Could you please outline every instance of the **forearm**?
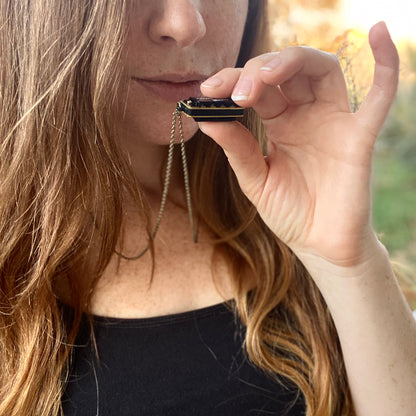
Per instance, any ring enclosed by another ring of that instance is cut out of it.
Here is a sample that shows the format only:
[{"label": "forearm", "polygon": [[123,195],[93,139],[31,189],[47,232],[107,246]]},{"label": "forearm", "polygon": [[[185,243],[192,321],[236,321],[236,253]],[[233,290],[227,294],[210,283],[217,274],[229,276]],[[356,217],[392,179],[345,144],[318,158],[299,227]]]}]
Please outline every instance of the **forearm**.
[{"label": "forearm", "polygon": [[372,259],[355,270],[355,277],[347,276],[346,270],[327,267],[315,260],[305,257],[304,262],[315,279],[329,307],[336,326],[342,347],[348,378],[357,414],[361,416],[390,416],[395,415],[410,416],[415,414],[416,404],[416,323],[398,285],[385,250],[379,249]]}]

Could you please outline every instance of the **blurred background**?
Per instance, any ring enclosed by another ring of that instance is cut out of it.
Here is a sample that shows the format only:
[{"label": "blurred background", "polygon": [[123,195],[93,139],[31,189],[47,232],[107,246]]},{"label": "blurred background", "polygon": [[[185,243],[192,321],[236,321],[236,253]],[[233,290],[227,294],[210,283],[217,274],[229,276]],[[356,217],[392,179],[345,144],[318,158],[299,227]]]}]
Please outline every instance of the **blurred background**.
[{"label": "blurred background", "polygon": [[[299,44],[315,47],[337,54],[343,67],[349,90],[352,109],[357,109],[372,82],[373,61],[368,42],[368,31],[374,23],[383,20],[387,23],[393,39],[399,51],[401,62],[400,83],[398,95],[376,146],[373,172],[373,222],[381,240],[404,271],[403,279],[416,272],[416,29],[415,25],[416,3],[411,0],[270,0],[270,21],[274,45],[277,50],[285,46]],[[416,309],[416,298],[411,301]],[[412,285],[411,281],[407,279],[407,285]]]}]

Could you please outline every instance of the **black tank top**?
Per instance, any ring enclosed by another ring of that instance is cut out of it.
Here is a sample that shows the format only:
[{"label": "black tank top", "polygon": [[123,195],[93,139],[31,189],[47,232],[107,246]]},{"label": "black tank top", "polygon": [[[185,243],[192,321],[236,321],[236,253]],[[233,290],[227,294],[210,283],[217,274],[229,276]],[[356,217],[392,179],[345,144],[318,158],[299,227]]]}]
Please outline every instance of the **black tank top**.
[{"label": "black tank top", "polygon": [[65,416],[216,416],[258,416],[273,415],[298,416],[305,415],[305,407],[302,395],[297,388],[284,379],[276,382],[250,363],[244,351],[244,329],[226,304],[220,304],[193,311],[160,317],[138,319],[125,319],[93,317],[99,356],[97,361],[92,344],[88,322],[84,320],[73,352],[69,381],[62,399]]}]

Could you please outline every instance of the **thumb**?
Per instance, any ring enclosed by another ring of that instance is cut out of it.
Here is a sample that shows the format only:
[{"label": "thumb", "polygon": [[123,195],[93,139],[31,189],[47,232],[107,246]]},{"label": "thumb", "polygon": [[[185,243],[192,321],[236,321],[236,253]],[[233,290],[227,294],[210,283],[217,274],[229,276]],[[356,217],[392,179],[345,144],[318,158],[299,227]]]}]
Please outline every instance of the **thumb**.
[{"label": "thumb", "polygon": [[201,131],[212,138],[218,145],[222,147],[235,174],[242,190],[255,206],[259,200],[268,174],[268,166],[262,153],[259,145],[252,135],[241,123],[235,121],[233,122],[204,122],[198,123]]}]

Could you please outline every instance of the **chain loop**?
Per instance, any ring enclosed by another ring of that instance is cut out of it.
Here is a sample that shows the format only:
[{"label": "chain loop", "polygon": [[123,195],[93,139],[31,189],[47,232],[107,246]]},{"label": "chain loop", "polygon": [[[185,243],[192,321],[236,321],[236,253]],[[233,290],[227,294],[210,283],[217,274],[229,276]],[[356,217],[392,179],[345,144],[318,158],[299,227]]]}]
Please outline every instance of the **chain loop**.
[{"label": "chain loop", "polygon": [[[193,236],[193,240],[196,244],[198,238],[198,234],[194,224],[192,204],[189,175],[186,156],[181,113],[177,108],[172,115],[172,122],[171,133],[168,151],[168,156],[161,200],[159,212],[151,238],[154,239],[159,229],[166,204],[170,182],[172,169],[176,130],[176,125],[179,125],[180,146],[184,179],[186,198],[187,205],[191,228]],[[142,257],[150,248],[150,244],[148,244],[146,248],[137,255],[132,257],[126,256],[116,251],[115,253],[122,258],[126,260],[136,260]]]}]

